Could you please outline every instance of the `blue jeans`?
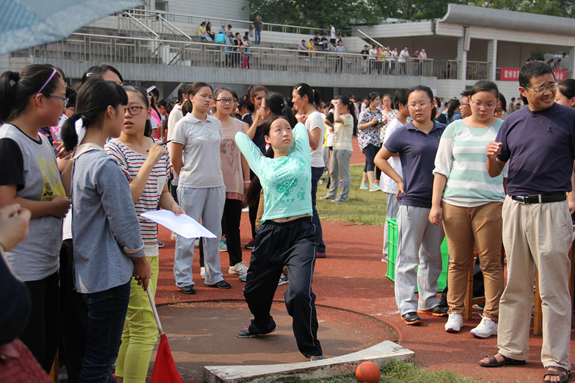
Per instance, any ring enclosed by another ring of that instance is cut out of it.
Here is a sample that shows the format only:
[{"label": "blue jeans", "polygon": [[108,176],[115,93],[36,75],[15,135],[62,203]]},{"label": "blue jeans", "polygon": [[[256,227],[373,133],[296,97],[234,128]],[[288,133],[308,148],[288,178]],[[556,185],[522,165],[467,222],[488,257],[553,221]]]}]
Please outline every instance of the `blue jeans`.
[{"label": "blue jeans", "polygon": [[260,44],[261,38],[261,31],[255,31],[255,44],[258,45]]},{"label": "blue jeans", "polygon": [[107,383],[111,377],[113,365],[118,355],[130,294],[130,282],[101,292],[81,295],[88,309],[87,344],[80,377],[80,383]]},{"label": "blue jeans", "polygon": [[318,213],[316,209],[316,200],[317,186],[318,182],[323,174],[324,168],[316,168],[312,167],[312,191],[311,189],[312,197],[312,201],[313,215],[312,220],[316,228],[316,235],[317,253],[326,253],[326,248],[323,240],[321,224]]}]

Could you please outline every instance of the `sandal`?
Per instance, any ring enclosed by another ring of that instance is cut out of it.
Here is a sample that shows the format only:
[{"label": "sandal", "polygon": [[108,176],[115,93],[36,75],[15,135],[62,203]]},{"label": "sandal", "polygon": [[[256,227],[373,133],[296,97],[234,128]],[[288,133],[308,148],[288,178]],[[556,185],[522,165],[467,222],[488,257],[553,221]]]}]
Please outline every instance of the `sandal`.
[{"label": "sandal", "polygon": [[517,360],[509,358],[503,355],[499,354],[504,359],[500,362],[498,362],[494,355],[489,356],[485,356],[488,358],[488,363],[483,363],[479,362],[479,365],[483,367],[499,367],[509,365],[523,365],[527,362],[524,360]]},{"label": "sandal", "polygon": [[552,382],[550,381],[545,380],[545,377],[550,376],[555,376],[560,377],[560,380],[553,383],[565,383],[569,380],[570,372],[568,370],[558,366],[547,366],[549,367],[545,367],[546,371],[544,375],[544,378],[543,382],[545,383]]}]

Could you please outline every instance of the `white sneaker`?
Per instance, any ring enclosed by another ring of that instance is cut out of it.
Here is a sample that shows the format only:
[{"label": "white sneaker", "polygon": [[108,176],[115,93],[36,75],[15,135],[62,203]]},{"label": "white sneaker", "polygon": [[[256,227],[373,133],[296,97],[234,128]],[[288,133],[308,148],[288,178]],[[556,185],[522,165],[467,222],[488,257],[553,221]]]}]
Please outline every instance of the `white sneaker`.
[{"label": "white sneaker", "polygon": [[480,338],[487,338],[493,335],[496,335],[497,333],[498,324],[492,320],[483,316],[480,324],[469,332],[474,336]]},{"label": "white sneaker", "polygon": [[242,275],[247,273],[248,268],[243,260],[242,262],[235,264],[237,265],[231,266],[229,268],[228,273],[234,275]]},{"label": "white sneaker", "polygon": [[200,275],[202,279],[205,279],[205,267],[201,267]]},{"label": "white sneaker", "polygon": [[176,239],[177,241],[177,235],[176,233],[172,231],[171,236],[171,240],[175,241]]},{"label": "white sneaker", "polygon": [[445,325],[445,331],[451,333],[455,332],[459,332],[463,323],[463,319],[461,314],[453,313],[449,314],[449,315],[447,323]]}]

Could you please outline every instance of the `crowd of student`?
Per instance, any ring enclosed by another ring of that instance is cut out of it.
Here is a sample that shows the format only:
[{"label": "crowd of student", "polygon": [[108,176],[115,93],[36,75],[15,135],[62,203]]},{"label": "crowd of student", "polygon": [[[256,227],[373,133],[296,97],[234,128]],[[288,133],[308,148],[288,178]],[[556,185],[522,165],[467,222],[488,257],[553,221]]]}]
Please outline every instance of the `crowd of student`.
[{"label": "crowd of student", "polygon": [[[5,101],[0,108],[0,206],[30,212],[29,236],[18,245],[2,241],[2,254],[10,269],[0,271],[17,276],[28,286],[23,300],[2,299],[11,308],[30,298],[28,322],[11,315],[8,308],[1,319],[11,331],[0,338],[4,346],[19,337],[47,372],[61,340],[70,382],[107,382],[114,371],[118,382],[144,382],[157,332],[147,292],[154,294],[159,273],[157,227],[141,214],[161,208],[198,220],[217,237],[199,241],[201,277],[207,287],[230,289],[220,265],[220,246],[225,235],[231,273],[246,282],[244,294],[254,320],[236,335],[245,339],[269,334],[277,328],[269,310],[276,288],[290,278],[285,300],[300,353],[311,360],[323,359],[311,281],[316,259],[327,256],[316,206],[317,186],[329,162],[329,192],[323,199],[345,204],[351,187],[350,162],[354,133],[366,158],[361,189],[384,190],[387,201],[387,218],[396,218],[398,230],[395,295],[402,320],[409,325],[421,323],[420,313],[447,317],[446,332],[460,332],[468,270],[476,252],[484,278],[486,302],[481,323],[470,332],[481,339],[498,334],[498,353],[479,362],[484,368],[525,363],[533,287],[533,268],[537,265],[544,313],[542,359],[549,381],[559,381],[570,374],[569,339],[571,316],[568,251],[572,240],[571,212],[575,211],[575,199],[571,195],[575,142],[574,79],[556,84],[550,66],[534,62],[520,69],[520,94],[529,104],[502,121],[506,101],[492,81],[479,81],[458,100],[450,100],[443,114],[436,106],[441,103],[425,85],[396,91],[393,97],[371,92],[360,107],[354,97],[337,96],[326,106],[318,92],[303,82],[294,86],[289,99],[260,85],[251,86],[242,98],[231,89],[198,82],[178,88],[178,103],[171,108],[160,100],[156,109],[153,90],[124,85],[121,74],[112,66],[89,67],[76,94],[66,86],[63,71],[49,64],[27,66],[21,73],[5,72],[0,78],[0,94]],[[194,240],[175,235],[174,280],[181,293],[194,294]],[[248,205],[253,240],[245,246],[253,249],[248,267],[242,258],[239,228],[244,201]],[[442,268],[440,245],[445,235],[450,250],[447,299],[437,301],[438,278]],[[508,281],[505,289],[501,254],[502,244],[507,252]],[[385,175],[378,187],[378,167]]]},{"label": "crowd of student", "polygon": [[[362,70],[364,74],[371,73],[371,74],[396,75],[413,75],[417,76],[422,74],[421,68],[421,63],[420,59],[427,59],[427,54],[425,49],[417,50],[411,55],[407,46],[399,52],[396,46],[392,51],[389,46],[375,45],[365,45],[360,54],[362,54]],[[413,59],[413,69],[409,70],[407,63],[411,59]]]}]

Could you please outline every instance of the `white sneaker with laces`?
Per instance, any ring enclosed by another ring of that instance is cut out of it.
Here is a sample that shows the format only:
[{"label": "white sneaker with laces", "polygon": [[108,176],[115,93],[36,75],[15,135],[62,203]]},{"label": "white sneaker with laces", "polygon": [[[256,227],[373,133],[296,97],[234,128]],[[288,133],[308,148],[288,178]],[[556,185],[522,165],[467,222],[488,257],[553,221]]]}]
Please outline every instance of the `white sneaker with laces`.
[{"label": "white sneaker with laces", "polygon": [[480,338],[487,338],[493,335],[497,335],[498,324],[492,320],[483,316],[480,324],[469,332],[474,336]]},{"label": "white sneaker with laces", "polygon": [[461,328],[463,323],[463,319],[461,315],[456,313],[451,313],[449,315],[447,323],[445,325],[445,331],[451,333],[455,332],[459,332]]},{"label": "white sneaker with laces", "polygon": [[228,273],[234,275],[242,275],[247,273],[248,268],[244,261],[241,262],[236,264],[236,265],[229,267]]},{"label": "white sneaker with laces", "polygon": [[205,267],[201,267],[200,275],[202,279],[205,279]]}]

